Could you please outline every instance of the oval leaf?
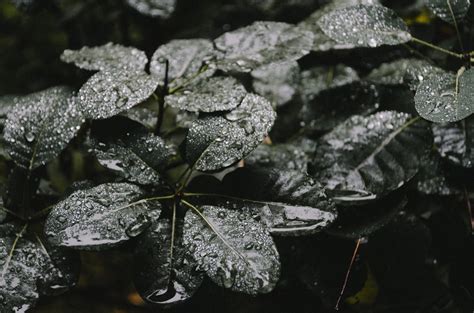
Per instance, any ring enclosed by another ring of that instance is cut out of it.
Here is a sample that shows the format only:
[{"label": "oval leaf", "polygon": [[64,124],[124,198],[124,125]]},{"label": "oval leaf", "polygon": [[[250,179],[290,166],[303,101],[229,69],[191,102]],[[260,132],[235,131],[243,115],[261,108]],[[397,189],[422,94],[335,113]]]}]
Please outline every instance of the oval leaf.
[{"label": "oval leaf", "polygon": [[158,85],[158,81],[154,79],[143,71],[115,70],[104,70],[93,75],[81,88],[78,95],[80,102],[81,109],[88,118],[93,119],[98,119],[109,118],[142,102],[152,95]]},{"label": "oval leaf", "polygon": [[251,216],[214,206],[202,206],[200,215],[189,209],[185,216],[184,233],[184,244],[194,257],[198,264],[199,268],[206,272],[213,282],[221,286],[232,290],[254,295],[260,293],[269,293],[275,286],[279,277],[280,267],[279,256],[274,243],[268,231],[260,224],[252,220]]},{"label": "oval leaf", "polygon": [[223,54],[218,62],[218,67],[225,71],[248,72],[261,65],[272,63],[297,60],[305,55],[309,53],[312,43],[313,37],[312,33],[297,28],[290,24],[278,22],[256,22],[248,26],[226,33],[214,40],[215,45],[217,50]]},{"label": "oval leaf", "polygon": [[425,0],[426,5],[429,10],[434,14],[443,20],[449,23],[453,24],[458,23],[463,20],[468,12],[470,5],[470,0]]},{"label": "oval leaf", "polygon": [[[390,111],[383,111],[366,117],[354,116],[338,126],[329,133],[320,138],[312,163],[311,174],[329,189],[337,191],[339,201],[357,201],[379,197],[400,187],[417,173],[422,159],[429,153],[432,142],[432,135],[428,123],[418,118],[413,118],[409,114]],[[350,195],[342,195],[346,192]]]},{"label": "oval leaf", "polygon": [[81,248],[105,248],[117,245],[138,235],[151,225],[152,221],[158,217],[161,211],[161,204],[152,198],[146,199],[144,191],[135,185],[124,183],[109,183],[85,190],[79,190],[73,193],[67,198],[54,206],[46,221],[45,230],[51,244],[59,246]]},{"label": "oval leaf", "polygon": [[434,75],[429,79],[421,83],[418,87],[415,96],[415,107],[418,113],[424,118],[437,123],[452,122],[458,121],[465,118],[474,113],[474,69],[470,69],[457,75],[447,73],[443,73]]},{"label": "oval leaf", "polygon": [[88,70],[108,70],[112,69],[135,70],[144,70],[148,60],[146,54],[142,51],[132,47],[127,47],[117,44],[109,43],[104,45],[95,47],[88,47],[86,46],[78,50],[65,50],[61,56],[61,60],[67,63],[74,63],[77,67]]},{"label": "oval leaf", "polygon": [[356,5],[331,11],[320,18],[318,24],[326,35],[339,43],[346,44],[350,44],[359,47],[377,47],[383,45],[396,45],[407,42],[411,40],[411,36],[407,27],[401,18],[398,17],[394,11],[380,5]]},{"label": "oval leaf", "polygon": [[215,171],[229,166],[235,163],[247,155],[260,144],[268,133],[275,119],[276,115],[272,108],[270,103],[264,98],[253,94],[247,94],[239,107],[232,111],[218,116],[207,116],[194,121],[187,135],[185,143],[186,155],[187,160],[194,165],[197,170],[204,171]]},{"label": "oval leaf", "polygon": [[48,89],[14,99],[15,105],[8,115],[4,131],[4,136],[6,143],[6,150],[17,165],[26,169],[32,170],[54,159],[66,146],[71,139],[75,136],[84,120],[83,116],[77,107],[78,105],[76,99],[70,89],[65,87],[53,87]]}]

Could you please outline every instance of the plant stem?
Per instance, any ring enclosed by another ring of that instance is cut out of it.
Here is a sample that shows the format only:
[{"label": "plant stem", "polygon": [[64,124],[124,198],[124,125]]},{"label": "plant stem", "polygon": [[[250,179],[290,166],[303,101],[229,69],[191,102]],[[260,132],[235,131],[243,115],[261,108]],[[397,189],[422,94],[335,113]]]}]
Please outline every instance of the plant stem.
[{"label": "plant stem", "polygon": [[462,59],[463,57],[463,55],[451,51],[438,46],[434,45],[430,43],[414,37],[413,36],[411,40],[416,43],[426,46],[430,48],[444,53],[457,58]]},{"label": "plant stem", "polygon": [[350,275],[352,268],[354,263],[360,246],[361,240],[360,238],[359,238],[356,243],[354,250],[348,269],[346,273],[345,279],[339,296],[335,306],[335,310],[339,310],[339,305],[342,298],[344,294]]}]

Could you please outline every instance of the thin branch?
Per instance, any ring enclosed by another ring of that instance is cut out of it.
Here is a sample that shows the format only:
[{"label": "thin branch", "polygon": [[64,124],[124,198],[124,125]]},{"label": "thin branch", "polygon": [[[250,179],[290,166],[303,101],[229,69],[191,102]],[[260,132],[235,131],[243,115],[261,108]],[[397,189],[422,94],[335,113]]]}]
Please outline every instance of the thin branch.
[{"label": "thin branch", "polygon": [[412,37],[411,40],[416,43],[426,46],[430,48],[444,53],[457,58],[462,59],[463,59],[463,54],[459,54],[443,48],[432,44],[428,42],[422,40],[415,37]]},{"label": "thin branch", "polygon": [[446,0],[449,10],[454,22],[454,25],[457,37],[461,50],[461,51],[464,55],[464,49],[460,34],[457,21],[455,16],[451,5],[450,0]]},{"label": "thin branch", "polygon": [[335,306],[335,310],[339,310],[339,306],[340,302],[341,301],[345,291],[350,275],[353,265],[357,256],[361,241],[361,239],[359,238],[356,243],[352,257],[348,268],[342,288]]}]

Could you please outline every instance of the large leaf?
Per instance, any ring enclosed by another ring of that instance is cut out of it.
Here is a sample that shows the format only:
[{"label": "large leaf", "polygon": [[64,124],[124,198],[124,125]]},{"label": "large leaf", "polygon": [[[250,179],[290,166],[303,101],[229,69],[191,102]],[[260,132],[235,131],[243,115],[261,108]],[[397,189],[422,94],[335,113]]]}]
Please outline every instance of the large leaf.
[{"label": "large leaf", "polygon": [[434,125],[433,130],[436,145],[442,158],[455,165],[466,168],[474,168],[474,117],[470,117],[460,122],[446,124]]},{"label": "large leaf", "polygon": [[275,113],[272,108],[270,103],[264,98],[260,96],[252,94],[247,94],[240,106],[228,113],[224,113],[218,116],[206,116],[193,122],[186,137],[185,145],[186,157],[189,162],[193,164],[197,170],[204,171],[212,171],[227,167],[235,163],[247,155],[260,144],[268,133],[275,119]]},{"label": "large leaf", "polygon": [[300,78],[300,70],[297,61],[288,61],[290,62],[273,63],[259,67],[252,71],[251,74],[253,78],[253,88],[255,92],[265,97],[271,101],[275,107],[282,106],[290,102],[295,97],[298,92],[298,85]]},{"label": "large leaf", "polygon": [[139,238],[134,255],[135,271],[135,285],[144,299],[150,302],[163,305],[180,303],[188,299],[192,296],[202,283],[204,274],[196,270],[197,264],[183,245],[183,228],[182,221],[174,221],[177,223],[174,233],[172,223],[169,219],[161,219],[157,221]]},{"label": "large leaf", "polygon": [[0,225],[0,298],[2,306],[2,312],[24,312],[33,306],[36,302],[40,295],[53,295],[61,293],[67,290],[75,285],[79,276],[78,265],[79,260],[78,255],[73,253],[51,248],[43,244],[37,236],[32,240],[25,238],[25,234],[26,226],[22,228],[9,224]]},{"label": "large leaf", "polygon": [[415,107],[418,113],[424,118],[431,121],[439,123],[448,122],[455,122],[465,118],[474,113],[474,69],[469,69],[456,75],[449,73],[442,73],[431,76],[428,80],[424,81],[418,86],[415,97]]},{"label": "large leaf", "polygon": [[366,117],[354,116],[338,126],[333,130],[319,139],[317,147],[312,164],[311,173],[315,179],[340,196],[342,201],[354,201],[379,197],[400,187],[414,176],[418,170],[423,157],[429,152],[432,144],[432,135],[428,123],[418,118],[414,118],[408,114],[391,111],[383,111]]},{"label": "large leaf", "polygon": [[92,119],[109,118],[142,102],[152,95],[158,85],[158,81],[143,71],[138,71],[113,69],[101,71],[93,75],[81,88],[78,95],[80,102],[81,109],[88,118]]},{"label": "large leaf", "polygon": [[334,10],[326,14],[319,19],[318,23],[323,32],[338,43],[353,45],[359,47],[377,47],[383,45],[395,45],[407,42],[411,40],[411,36],[407,27],[401,18],[398,17],[394,11],[380,5],[357,5]]},{"label": "large leaf", "polygon": [[289,170],[296,170],[306,174],[307,171],[307,164],[309,159],[305,152],[299,147],[293,144],[287,144],[265,145],[260,145],[251,153],[245,158],[245,166],[261,168],[262,167]]},{"label": "large leaf", "polygon": [[67,63],[74,63],[77,67],[88,70],[108,70],[112,69],[135,70],[144,70],[148,60],[146,54],[142,51],[132,47],[127,47],[117,44],[109,43],[105,44],[105,45],[93,47],[88,47],[86,46],[78,50],[65,50],[61,56],[61,60]]},{"label": "large leaf", "polygon": [[71,139],[75,136],[84,120],[71,90],[65,87],[53,87],[48,89],[14,99],[15,105],[8,114],[4,132],[4,138],[6,142],[6,150],[17,165],[30,170],[34,169],[54,159],[66,146]]},{"label": "large leaf", "polygon": [[279,256],[274,243],[270,235],[263,225],[253,220],[250,215],[216,206],[202,206],[199,213],[191,209],[186,213],[184,225],[184,244],[196,260],[199,268],[206,272],[213,282],[219,285],[232,290],[249,294],[268,293],[275,287],[279,277],[280,267]]},{"label": "large leaf", "polygon": [[425,0],[426,5],[431,12],[443,20],[449,23],[458,23],[463,20],[469,9],[470,5],[470,0]]},{"label": "large leaf", "polygon": [[127,4],[142,14],[147,15],[153,17],[169,18],[175,9],[177,4],[177,0],[126,0]]},{"label": "large leaf", "polygon": [[165,97],[165,104],[171,107],[192,112],[207,112],[226,111],[236,108],[243,100],[247,93],[243,85],[238,82],[235,78],[229,77],[213,77],[186,88],[174,94],[169,95]]},{"label": "large leaf", "polygon": [[312,44],[313,36],[310,32],[299,29],[289,24],[278,22],[263,22],[259,21],[245,27],[226,33],[214,40],[216,49],[222,52],[221,60],[218,63],[218,67],[225,71],[248,72],[257,67],[262,65],[271,63],[296,60],[309,53]]},{"label": "large leaf", "polygon": [[443,70],[427,62],[429,61],[412,58],[402,59],[383,64],[377,68],[373,69],[366,78],[368,80],[374,83],[386,85],[403,85],[407,84],[411,90],[416,90],[420,83],[428,79],[433,75],[443,73]]},{"label": "large leaf", "polygon": [[142,233],[159,215],[161,211],[161,204],[153,198],[146,199],[144,191],[135,185],[124,183],[106,183],[90,189],[76,191],[67,198],[54,206],[46,221],[45,230],[49,240],[53,245],[80,248],[105,248],[119,244]]},{"label": "large leaf", "polygon": [[168,69],[169,87],[175,88],[195,79],[212,76],[216,70],[212,63],[216,57],[216,52],[211,41],[204,39],[177,39],[169,42],[159,47],[154,53],[150,62],[150,73],[162,82],[166,74],[166,61],[168,61]]}]

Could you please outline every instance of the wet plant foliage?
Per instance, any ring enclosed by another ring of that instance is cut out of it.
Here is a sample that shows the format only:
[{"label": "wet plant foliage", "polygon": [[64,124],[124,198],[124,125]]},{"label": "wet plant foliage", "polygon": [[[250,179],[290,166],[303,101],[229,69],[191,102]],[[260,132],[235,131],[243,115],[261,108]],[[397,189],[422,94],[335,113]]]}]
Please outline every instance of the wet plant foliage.
[{"label": "wet plant foliage", "polygon": [[[238,312],[396,312],[471,313],[474,308],[474,252],[472,207],[474,195],[474,11],[469,0],[381,1],[373,0],[236,0],[183,1],[179,0],[69,1],[0,1],[0,143],[0,313],[49,312]],[[28,62],[18,60],[23,48]],[[100,305],[89,299],[100,298]],[[80,301],[70,299],[80,294]]]}]

